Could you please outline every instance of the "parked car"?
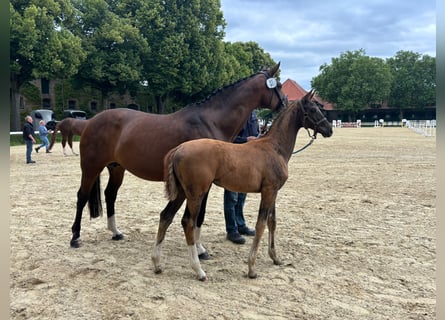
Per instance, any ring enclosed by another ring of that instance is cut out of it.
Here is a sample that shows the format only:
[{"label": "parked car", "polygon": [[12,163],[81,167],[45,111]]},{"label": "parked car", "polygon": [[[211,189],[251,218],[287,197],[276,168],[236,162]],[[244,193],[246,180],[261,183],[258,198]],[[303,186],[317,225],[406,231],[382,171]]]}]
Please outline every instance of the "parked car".
[{"label": "parked car", "polygon": [[[81,110],[73,110],[69,109],[63,111],[63,119],[68,118],[72,118],[85,120],[86,118],[87,113]],[[56,120],[52,120],[45,123],[48,130],[54,130],[56,126],[58,121]]]},{"label": "parked car", "polygon": [[85,120],[87,115],[86,112],[79,110],[73,110],[69,109],[63,111],[63,117],[66,118],[70,117],[71,118],[81,119]]},{"label": "parked car", "polygon": [[54,113],[52,110],[44,109],[40,109],[38,110],[34,110],[31,112],[31,116],[33,119],[33,126],[35,131],[38,131],[39,126],[39,122],[42,120],[44,120],[46,124],[52,121],[54,121],[53,119]]}]

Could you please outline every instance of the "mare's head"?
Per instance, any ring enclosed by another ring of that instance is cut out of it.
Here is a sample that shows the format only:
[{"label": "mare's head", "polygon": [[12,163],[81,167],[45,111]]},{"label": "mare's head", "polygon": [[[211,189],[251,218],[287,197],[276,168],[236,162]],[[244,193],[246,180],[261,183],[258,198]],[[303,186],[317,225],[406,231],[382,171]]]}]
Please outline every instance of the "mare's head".
[{"label": "mare's head", "polygon": [[304,117],[303,120],[303,125],[305,129],[310,129],[314,130],[313,137],[316,137],[317,133],[321,133],[323,137],[330,137],[333,133],[332,125],[326,118],[322,112],[320,104],[316,102],[313,98],[315,92],[311,89],[302,99],[298,101],[299,106],[302,108]]},{"label": "mare's head", "polygon": [[258,107],[268,108],[273,111],[278,111],[282,108],[287,106],[288,100],[286,95],[282,91],[282,85],[274,76],[277,72],[280,66],[280,62],[270,69],[264,68],[259,72],[265,76],[265,89],[270,91],[270,99],[264,102],[265,105]]}]

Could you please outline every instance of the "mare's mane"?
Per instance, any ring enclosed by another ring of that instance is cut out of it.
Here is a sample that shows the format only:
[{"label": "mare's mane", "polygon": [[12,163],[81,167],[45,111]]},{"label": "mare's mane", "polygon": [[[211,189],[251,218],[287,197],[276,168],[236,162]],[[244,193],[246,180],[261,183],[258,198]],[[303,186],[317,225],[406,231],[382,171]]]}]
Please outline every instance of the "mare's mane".
[{"label": "mare's mane", "polygon": [[222,87],[216,89],[212,92],[206,97],[199,101],[190,103],[183,108],[186,108],[199,107],[207,102],[216,95],[221,93],[225,91],[230,88],[238,86],[240,83],[257,75],[268,71],[269,70],[265,69],[263,70],[258,72],[244,78],[240,79],[237,81]]}]

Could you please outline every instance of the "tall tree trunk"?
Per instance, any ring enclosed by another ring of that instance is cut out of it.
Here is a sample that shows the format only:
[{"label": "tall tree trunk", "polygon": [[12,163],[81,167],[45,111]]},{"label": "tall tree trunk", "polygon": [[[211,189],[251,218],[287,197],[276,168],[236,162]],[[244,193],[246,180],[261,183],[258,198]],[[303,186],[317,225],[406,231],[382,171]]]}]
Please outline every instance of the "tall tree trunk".
[{"label": "tall tree trunk", "polygon": [[155,97],[157,108],[157,113],[160,114],[165,114],[166,110],[166,109],[168,98],[167,94],[162,96],[157,96]]},{"label": "tall tree trunk", "polygon": [[17,81],[11,81],[10,84],[10,115],[11,113],[10,120],[10,130],[13,131],[19,131],[21,130],[20,123],[20,95],[19,86]]}]

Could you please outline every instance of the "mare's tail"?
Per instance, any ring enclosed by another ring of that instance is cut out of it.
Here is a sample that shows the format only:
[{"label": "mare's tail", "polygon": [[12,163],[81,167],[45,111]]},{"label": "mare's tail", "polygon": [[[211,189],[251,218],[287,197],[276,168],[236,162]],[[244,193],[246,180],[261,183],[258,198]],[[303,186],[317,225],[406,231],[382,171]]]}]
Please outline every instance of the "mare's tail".
[{"label": "mare's tail", "polygon": [[56,140],[57,134],[59,130],[59,123],[57,123],[53,131],[49,147],[48,146],[48,150],[51,150]]},{"label": "mare's tail", "polygon": [[103,212],[102,207],[101,197],[100,180],[100,176],[98,176],[91,190],[88,202],[88,205],[91,219],[96,218],[100,216],[102,216]]},{"label": "mare's tail", "polygon": [[174,167],[175,155],[176,150],[177,152],[178,146],[167,153],[164,158],[164,171],[165,191],[165,195],[170,202],[174,200],[178,197],[178,193],[182,191],[182,187],[176,175]]}]

